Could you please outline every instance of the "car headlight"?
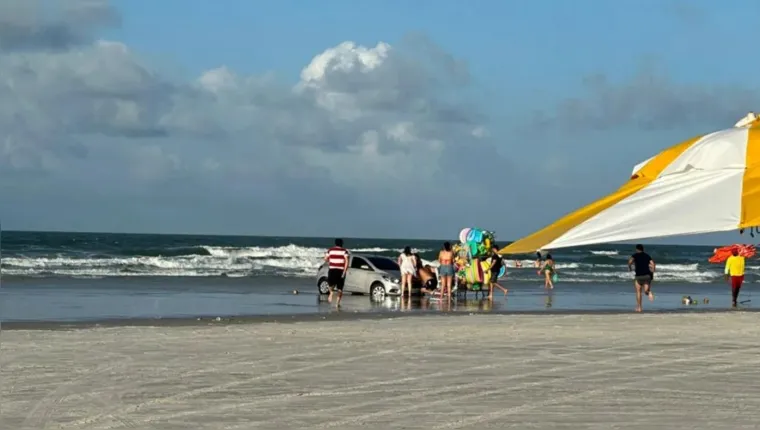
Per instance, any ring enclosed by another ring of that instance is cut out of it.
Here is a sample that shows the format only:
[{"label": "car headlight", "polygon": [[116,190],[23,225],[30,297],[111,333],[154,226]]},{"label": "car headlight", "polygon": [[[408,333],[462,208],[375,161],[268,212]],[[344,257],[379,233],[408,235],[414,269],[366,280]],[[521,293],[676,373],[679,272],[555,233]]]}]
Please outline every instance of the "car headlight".
[{"label": "car headlight", "polygon": [[395,284],[399,284],[400,282],[400,280],[395,278],[392,278],[387,276],[383,276],[382,278],[387,281]]}]

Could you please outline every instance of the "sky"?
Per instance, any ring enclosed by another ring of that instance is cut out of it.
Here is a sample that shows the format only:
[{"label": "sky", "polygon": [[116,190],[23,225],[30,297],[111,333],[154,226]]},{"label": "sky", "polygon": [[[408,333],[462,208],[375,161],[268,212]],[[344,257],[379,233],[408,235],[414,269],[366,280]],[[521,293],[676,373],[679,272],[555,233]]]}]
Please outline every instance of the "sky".
[{"label": "sky", "polygon": [[757,74],[760,62],[747,43],[760,35],[755,23],[760,1],[581,0],[567,1],[344,0],[304,1],[200,0],[4,0],[0,5],[0,220],[4,229],[319,236],[433,238],[454,236],[464,225],[486,228],[509,240],[521,237],[621,186],[628,178],[633,166],[667,147],[691,137],[730,126],[750,110],[760,110]]}]

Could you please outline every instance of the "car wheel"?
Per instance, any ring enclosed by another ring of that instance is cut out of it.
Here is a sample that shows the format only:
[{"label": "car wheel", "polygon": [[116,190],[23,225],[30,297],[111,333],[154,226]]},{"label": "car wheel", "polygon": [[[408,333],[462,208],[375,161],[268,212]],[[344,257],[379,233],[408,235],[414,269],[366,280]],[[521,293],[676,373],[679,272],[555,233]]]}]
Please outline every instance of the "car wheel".
[{"label": "car wheel", "polygon": [[324,277],[319,279],[318,284],[318,293],[321,295],[325,295],[329,294],[329,286],[327,280],[328,279]]},{"label": "car wheel", "polygon": [[377,301],[382,301],[386,298],[386,293],[385,288],[382,283],[376,282],[371,285],[370,290],[370,295],[372,300]]}]

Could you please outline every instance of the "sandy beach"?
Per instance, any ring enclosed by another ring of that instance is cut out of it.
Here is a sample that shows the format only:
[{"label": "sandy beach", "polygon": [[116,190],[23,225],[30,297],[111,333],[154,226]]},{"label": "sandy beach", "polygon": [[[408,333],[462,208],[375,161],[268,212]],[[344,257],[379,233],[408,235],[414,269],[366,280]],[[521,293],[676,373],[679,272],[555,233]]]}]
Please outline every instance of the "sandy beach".
[{"label": "sandy beach", "polygon": [[342,429],[567,428],[692,428],[727,429],[754,428],[760,420],[760,314],[736,312],[732,313],[613,315],[523,315],[423,316],[407,318],[277,323],[111,327],[67,330],[3,330],[1,337],[0,428],[17,429]]}]

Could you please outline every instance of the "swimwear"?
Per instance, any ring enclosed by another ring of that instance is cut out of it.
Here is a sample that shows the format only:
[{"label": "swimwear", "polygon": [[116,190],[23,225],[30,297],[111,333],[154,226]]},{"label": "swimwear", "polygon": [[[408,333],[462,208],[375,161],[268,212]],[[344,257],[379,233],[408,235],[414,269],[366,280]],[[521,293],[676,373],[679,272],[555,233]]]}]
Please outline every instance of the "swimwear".
[{"label": "swimwear", "polygon": [[643,286],[646,285],[650,285],[650,283],[653,277],[652,276],[652,275],[647,274],[649,275],[639,275],[635,276],[635,280],[638,284]]},{"label": "swimwear", "polygon": [[441,251],[439,254],[439,260],[440,264],[438,272],[440,277],[447,276],[454,276],[453,256],[454,256],[453,252],[449,251]]},{"label": "swimwear", "polygon": [[440,264],[438,272],[439,272],[439,276],[443,277],[446,276],[454,276],[454,268],[453,264]]},{"label": "swimwear", "polygon": [[327,282],[329,286],[334,288],[340,291],[343,291],[345,282],[344,273],[342,269],[335,269],[333,268],[328,270]]},{"label": "swimwear", "polygon": [[491,270],[490,282],[495,284],[499,276],[499,270],[493,271],[495,270]]},{"label": "swimwear", "polygon": [[554,273],[554,269],[553,265],[547,264],[542,268],[542,272],[544,273],[549,272],[547,273],[553,274]]}]

